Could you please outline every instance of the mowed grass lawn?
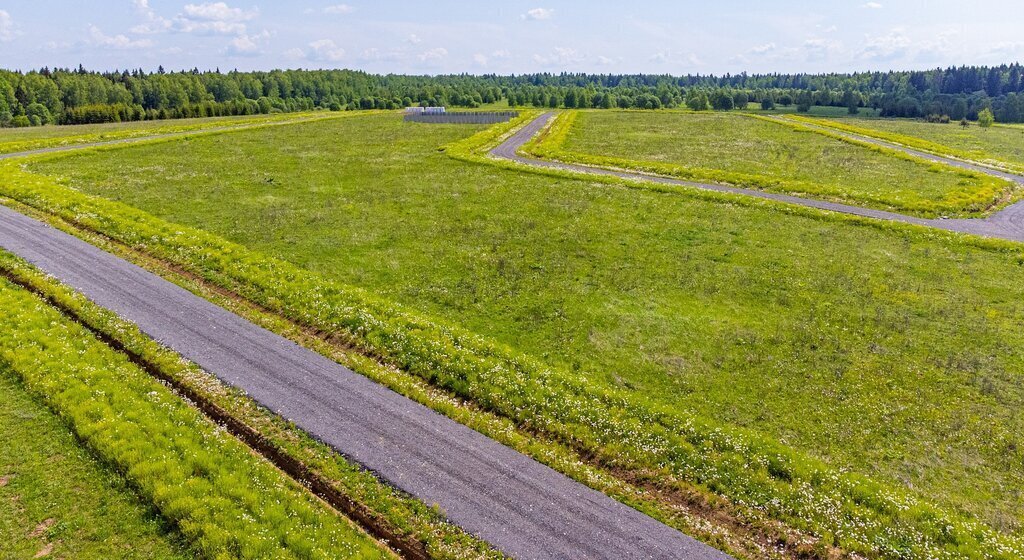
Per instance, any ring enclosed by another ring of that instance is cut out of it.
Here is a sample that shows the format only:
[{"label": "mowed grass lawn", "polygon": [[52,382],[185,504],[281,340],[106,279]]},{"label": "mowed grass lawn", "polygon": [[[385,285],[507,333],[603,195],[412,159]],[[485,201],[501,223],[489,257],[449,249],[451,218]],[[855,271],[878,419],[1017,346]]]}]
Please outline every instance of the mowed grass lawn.
[{"label": "mowed grass lawn", "polygon": [[15,375],[0,364],[0,522],[0,558],[30,558],[46,552],[50,558],[73,558],[85,560],[128,559],[181,559],[192,558],[176,533],[169,532],[161,517],[144,504],[120,475],[101,463],[78,442],[64,423],[46,407],[30,396]]},{"label": "mowed grass lawn", "polygon": [[717,203],[680,193],[663,193],[513,171],[451,160],[437,148],[481,127],[403,123],[398,115],[373,115],[68,156],[30,166],[86,192],[125,202],[175,222],[193,225],[340,281],[356,285],[504,342],[559,367],[593,372],[596,382],[631,390],[637,399],[754,430],[847,469],[905,486],[931,502],[971,512],[1001,530],[1020,532],[1024,514],[1024,388],[1019,380],[1024,367],[1024,267],[1017,257],[947,240],[943,234],[931,239],[833,220],[792,215],[772,207]]},{"label": "mowed grass lawn", "polygon": [[817,133],[736,114],[715,112],[603,111],[580,111],[562,147],[565,152],[657,163],[756,176],[777,180],[779,184],[763,188],[785,192],[806,193],[810,196],[913,213],[933,208],[946,212],[968,210],[955,202],[966,194],[984,189],[978,181],[949,170],[938,172],[929,164],[904,160]]},{"label": "mowed grass lawn", "polygon": [[880,131],[916,137],[961,151],[979,161],[991,160],[1008,162],[1024,169],[1024,126],[996,126],[985,129],[972,122],[969,127],[963,129],[958,122],[940,124],[908,119],[849,119],[842,119],[841,123]]}]

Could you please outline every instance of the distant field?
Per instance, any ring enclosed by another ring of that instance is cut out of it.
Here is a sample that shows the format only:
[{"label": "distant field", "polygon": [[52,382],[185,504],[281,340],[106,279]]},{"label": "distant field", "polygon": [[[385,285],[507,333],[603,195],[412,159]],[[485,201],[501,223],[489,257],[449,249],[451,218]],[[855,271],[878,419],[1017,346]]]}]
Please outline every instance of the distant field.
[{"label": "distant field", "polygon": [[126,559],[184,559],[193,557],[182,545],[180,536],[168,533],[164,522],[146,507],[123,478],[84,449],[60,419],[30,396],[4,364],[0,363],[0,468],[0,558],[30,558],[48,549],[51,557],[87,560]]},{"label": "distant field", "polygon": [[[997,181],[967,177],[949,168],[935,169],[929,164],[901,159],[822,135],[740,115],[723,113],[583,111],[578,113],[554,158],[575,160],[576,153],[587,163],[591,157],[612,158],[611,164],[643,166],[650,163],[681,167],[685,178],[716,180],[768,190],[785,192],[924,215],[977,211],[994,202],[1002,190],[990,187]],[[665,173],[676,174],[672,168],[665,167]]]},{"label": "distant field", "polygon": [[[759,102],[750,102],[745,109],[751,111],[767,114],[800,114],[812,116],[819,116],[835,118],[840,117],[851,117],[846,107],[821,106],[813,105],[807,113],[798,113],[795,104],[784,106],[777,104],[774,110],[763,110]],[[879,112],[878,110],[867,107],[860,107],[857,117],[877,117]]]},{"label": "distant field", "polygon": [[279,113],[267,115],[253,115],[207,118],[143,121],[86,125],[73,125],[14,128],[0,128],[0,154],[36,149],[45,147],[130,138],[155,134],[204,130],[224,126],[233,126],[299,118],[312,115],[314,113]]},{"label": "distant field", "polygon": [[840,124],[864,129],[868,132],[882,133],[883,139],[902,140],[892,135],[908,136],[936,144],[940,147],[946,147],[948,153],[983,162],[1006,163],[1024,171],[1024,125],[1001,125],[985,129],[972,122],[966,129],[957,123],[937,124],[907,119],[850,119],[842,119]]},{"label": "distant field", "polygon": [[[127,203],[175,222],[193,225],[338,281],[356,285],[504,342],[567,371],[590,371],[596,384],[628,391],[633,400],[753,430],[840,467],[893,483],[944,507],[973,513],[998,530],[1021,534],[1023,518],[1024,389],[1016,376],[1024,366],[1024,287],[1018,258],[945,240],[802,216],[764,207],[714,203],[687,195],[670,195],[455,162],[436,149],[484,127],[404,124],[396,115],[373,115],[72,156],[31,165],[80,190]],[[858,165],[880,165],[899,178],[902,166],[821,137],[735,116],[699,115],[716,134],[672,132],[674,143],[654,135],[657,154],[683,155],[688,147],[709,163],[752,166],[748,153],[764,150],[759,143],[730,136],[731,124],[772,135],[795,136],[859,183]],[[643,149],[650,136],[619,131],[611,145],[628,154],[626,136]],[[702,139],[725,156],[718,161],[696,140]],[[789,151],[779,147],[774,157],[788,163]],[[837,173],[818,163],[819,173]]]}]

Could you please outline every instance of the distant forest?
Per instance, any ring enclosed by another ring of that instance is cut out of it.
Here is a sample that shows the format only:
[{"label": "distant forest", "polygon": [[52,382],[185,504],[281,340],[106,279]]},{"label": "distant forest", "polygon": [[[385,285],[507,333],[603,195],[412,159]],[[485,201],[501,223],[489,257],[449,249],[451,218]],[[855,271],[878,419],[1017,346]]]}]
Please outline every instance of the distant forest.
[{"label": "distant forest", "polygon": [[408,76],[404,75],[377,75],[348,70],[277,70],[268,72],[208,71],[157,72],[132,71],[94,72],[83,69],[43,69],[26,73],[0,70],[0,126],[35,126],[47,124],[78,124],[319,110],[393,109],[412,105],[472,108],[506,99],[513,106],[564,108],[660,108],[689,107],[695,110],[729,110],[755,102],[767,109],[793,105],[802,112],[815,105],[846,107],[852,114],[864,107],[879,109],[882,116],[921,118],[976,119],[979,111],[990,108],[998,122],[1024,122],[1024,71],[1019,63],[994,67],[965,66],[921,71],[838,74],[783,74],[706,76],[553,74]]}]

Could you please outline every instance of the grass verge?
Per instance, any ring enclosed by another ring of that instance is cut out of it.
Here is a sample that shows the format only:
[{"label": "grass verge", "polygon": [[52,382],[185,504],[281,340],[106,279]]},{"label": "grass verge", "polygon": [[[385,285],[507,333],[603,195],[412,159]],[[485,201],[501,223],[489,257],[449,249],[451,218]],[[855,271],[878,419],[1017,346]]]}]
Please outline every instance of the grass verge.
[{"label": "grass verge", "polygon": [[192,557],[181,539],[152,508],[146,507],[121,475],[101,462],[75,439],[68,427],[41,402],[30,395],[4,363],[0,362],[0,459],[0,558],[62,557],[83,560],[130,559],[183,560]]},{"label": "grass verge", "polygon": [[[920,556],[1011,557],[1020,551],[1020,543],[967,518],[942,511],[903,492],[851,474],[845,474],[746,431],[725,428],[682,413],[634,402],[626,393],[590,387],[585,377],[554,369],[473,334],[419,316],[356,289],[322,280],[283,262],[271,260],[205,232],[169,224],[133,208],[73,192],[47,179],[22,172],[5,187],[10,196],[172,263],[308,327],[330,333],[363,352],[383,359],[487,410],[590,454],[601,462],[629,472],[643,472],[668,484],[677,481],[700,485],[769,518],[780,519],[847,550],[886,557]],[[485,145],[510,132],[514,124],[493,134],[474,136],[480,145],[460,144],[453,155],[479,154]]]},{"label": "grass verge", "polygon": [[28,389],[47,403],[98,456],[118,470],[144,498],[172,523],[200,556],[211,558],[289,558],[388,557],[386,550],[245,447],[119,353],[94,338],[89,331],[65,317],[41,299],[3,278],[0,282],[0,308],[4,308],[9,328],[0,334],[0,360],[19,377]]},{"label": "grass verge", "polygon": [[[973,162],[1016,173],[1024,173],[1024,164],[1006,160],[982,149],[968,149],[960,148],[908,134],[884,130],[835,121],[823,118],[814,118],[795,115],[785,117],[801,123],[811,124],[830,128],[840,131],[860,135],[890,142],[937,155]],[[912,123],[917,126],[940,127],[947,128],[959,125],[948,124]],[[886,125],[889,121],[879,121],[875,126]],[[1017,140],[1024,142],[1024,135]]]}]

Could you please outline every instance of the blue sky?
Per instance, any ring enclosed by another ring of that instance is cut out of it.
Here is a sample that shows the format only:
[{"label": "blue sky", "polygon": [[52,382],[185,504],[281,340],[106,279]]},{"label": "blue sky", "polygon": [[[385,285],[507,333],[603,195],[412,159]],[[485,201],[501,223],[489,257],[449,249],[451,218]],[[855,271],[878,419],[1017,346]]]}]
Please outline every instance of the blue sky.
[{"label": "blue sky", "polygon": [[616,73],[810,72],[928,68],[964,64],[994,64],[1024,60],[1024,8],[1019,0],[978,0],[730,1],[564,2],[543,0],[487,2],[415,2],[347,0],[276,2],[249,0],[206,2],[200,0],[0,1],[0,68],[22,69],[83,64],[90,69],[136,68],[154,69],[161,64],[169,69],[353,68],[382,73],[508,73],[574,71]]}]

